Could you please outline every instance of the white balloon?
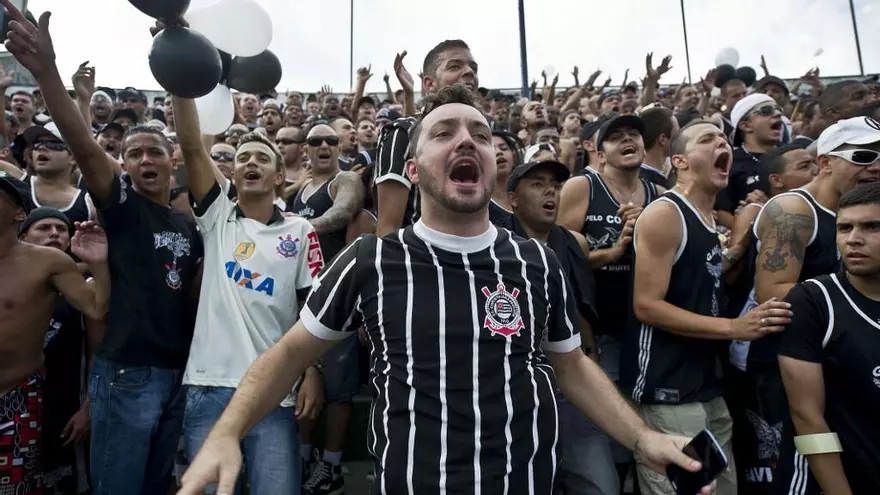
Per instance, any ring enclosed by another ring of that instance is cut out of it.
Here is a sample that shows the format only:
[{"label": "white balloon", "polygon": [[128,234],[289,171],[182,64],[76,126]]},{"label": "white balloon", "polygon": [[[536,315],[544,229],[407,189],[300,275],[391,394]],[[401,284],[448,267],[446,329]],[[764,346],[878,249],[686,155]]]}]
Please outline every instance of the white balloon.
[{"label": "white balloon", "polygon": [[205,96],[195,100],[198,114],[201,132],[207,135],[217,135],[223,133],[232,125],[235,113],[233,99],[230,89],[224,85],[218,85],[212,92]]},{"label": "white balloon", "polygon": [[556,74],[556,70],[554,66],[552,65],[547,65],[549,66],[545,66],[543,70],[549,80],[549,78],[553,78]]},{"label": "white balloon", "polygon": [[734,48],[730,47],[726,47],[721,49],[715,57],[715,61],[716,67],[725,64],[733,66],[735,69],[738,65],[739,61],[739,55],[738,51]]},{"label": "white balloon", "polygon": [[205,36],[219,49],[235,56],[248,57],[257,55],[267,49],[272,39],[272,21],[268,13],[258,4],[253,0],[220,0],[208,6],[188,12],[185,16],[191,27]]}]

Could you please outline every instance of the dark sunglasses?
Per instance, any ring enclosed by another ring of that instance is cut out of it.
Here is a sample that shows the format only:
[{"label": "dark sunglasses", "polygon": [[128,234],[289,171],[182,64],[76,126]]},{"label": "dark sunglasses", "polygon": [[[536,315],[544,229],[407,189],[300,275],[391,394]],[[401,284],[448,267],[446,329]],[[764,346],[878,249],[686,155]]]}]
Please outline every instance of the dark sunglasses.
[{"label": "dark sunglasses", "polygon": [[65,151],[69,149],[66,143],[58,141],[38,141],[34,143],[34,149],[37,149],[41,147],[44,147],[49,150],[56,151]]},{"label": "dark sunglasses", "polygon": [[312,137],[307,140],[309,146],[314,147],[319,147],[326,142],[330,146],[337,146],[339,142],[339,138],[336,136],[315,136],[317,137]]},{"label": "dark sunglasses", "polygon": [[227,161],[231,162],[234,158],[234,154],[227,152],[218,152],[210,154],[213,161]]},{"label": "dark sunglasses", "polygon": [[776,105],[766,105],[752,111],[752,114],[763,116],[771,116],[778,112],[781,114],[784,114],[784,110],[780,106]]},{"label": "dark sunglasses", "polygon": [[302,144],[302,141],[298,141],[293,139],[287,138],[278,138],[280,139],[276,139],[276,144],[279,145],[285,145]]}]

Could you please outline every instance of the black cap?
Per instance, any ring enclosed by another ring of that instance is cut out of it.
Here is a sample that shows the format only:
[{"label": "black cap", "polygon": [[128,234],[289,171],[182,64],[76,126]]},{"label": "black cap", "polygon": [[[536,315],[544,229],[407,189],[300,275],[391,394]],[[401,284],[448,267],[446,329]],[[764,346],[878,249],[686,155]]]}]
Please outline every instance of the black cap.
[{"label": "black cap", "polygon": [[506,99],[506,95],[502,92],[498,90],[491,90],[488,95],[488,99],[493,100],[491,101],[500,100],[504,100]]},{"label": "black cap", "polygon": [[609,97],[615,96],[619,96],[619,91],[613,90],[612,91],[608,91],[601,94],[598,100],[598,105],[602,106],[601,105],[604,101],[606,99]]},{"label": "black cap", "polygon": [[363,96],[358,102],[357,106],[358,110],[362,105],[367,104],[368,104],[376,108],[376,103],[375,99],[370,96],[366,95],[368,96]]},{"label": "black cap", "polygon": [[562,182],[568,179],[570,175],[570,171],[565,165],[558,161],[552,160],[545,160],[541,161],[532,161],[516,167],[511,170],[508,182],[508,192],[514,192],[522,178],[534,170],[544,168],[549,170],[555,174],[557,181]]},{"label": "black cap", "polygon": [[27,215],[32,209],[29,197],[29,188],[24,182],[5,171],[0,171],[0,187],[8,193],[24,210]]},{"label": "black cap", "polygon": [[29,212],[26,218],[19,226],[19,235],[26,233],[29,228],[36,222],[49,218],[54,218],[60,220],[66,224],[69,234],[72,236],[74,232],[74,228],[72,223],[65,213],[55,208],[47,207],[38,207]]},{"label": "black cap", "polygon": [[755,89],[758,92],[763,92],[764,88],[769,84],[775,84],[783,88],[786,95],[790,94],[789,93],[789,89],[785,82],[781,79],[775,76],[769,75],[771,76],[766,76],[756,82]]},{"label": "black cap", "polygon": [[102,126],[96,133],[95,136],[97,136],[109,130],[118,130],[121,134],[125,135],[125,128],[120,124],[112,121]]},{"label": "black cap", "polygon": [[625,127],[638,130],[640,134],[644,134],[645,128],[644,123],[640,117],[633,115],[625,115],[616,117],[605,122],[599,130],[596,143],[597,150],[601,151],[603,148],[602,144],[608,134],[617,129]]},{"label": "black cap", "polygon": [[380,109],[377,113],[376,118],[377,120],[381,118],[388,119],[392,121],[398,120],[403,117],[398,111],[392,110],[388,108],[383,108],[385,109]]},{"label": "black cap", "polygon": [[128,118],[136,124],[138,123],[138,118],[137,114],[133,109],[127,108],[122,108],[113,112],[110,119],[110,122],[114,122],[119,118]]},{"label": "black cap", "polygon": [[602,121],[597,119],[584,125],[581,130],[579,134],[579,138],[581,142],[589,140],[593,137],[602,125]]},{"label": "black cap", "polygon": [[146,95],[141,91],[133,87],[126,87],[125,89],[121,90],[118,94],[119,99],[124,101],[133,96],[138,98],[146,104],[147,100]]}]

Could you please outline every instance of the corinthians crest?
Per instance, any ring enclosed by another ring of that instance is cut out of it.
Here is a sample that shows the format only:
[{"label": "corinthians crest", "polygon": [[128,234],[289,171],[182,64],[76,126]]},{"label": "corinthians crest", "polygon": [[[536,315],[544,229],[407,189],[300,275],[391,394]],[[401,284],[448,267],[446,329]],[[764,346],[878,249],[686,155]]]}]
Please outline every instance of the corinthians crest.
[{"label": "corinthians crest", "polygon": [[488,287],[484,287],[480,290],[487,298],[485,305],[485,310],[486,316],[484,322],[484,327],[488,329],[493,334],[499,334],[507,337],[518,335],[523,326],[519,304],[516,299],[519,293],[518,289],[514,288],[511,292],[507,292],[504,284],[498,283],[496,291],[491,292]]}]

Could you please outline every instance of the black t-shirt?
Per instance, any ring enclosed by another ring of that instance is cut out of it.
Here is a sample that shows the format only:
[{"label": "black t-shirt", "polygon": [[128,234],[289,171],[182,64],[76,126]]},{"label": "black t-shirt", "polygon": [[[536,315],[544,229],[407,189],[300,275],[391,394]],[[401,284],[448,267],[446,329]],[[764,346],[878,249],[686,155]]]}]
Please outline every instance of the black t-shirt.
[{"label": "black t-shirt", "polygon": [[727,187],[718,193],[715,204],[715,209],[732,213],[737,209],[741,201],[745,200],[749,193],[759,188],[758,175],[758,161],[763,154],[747,152],[742,146],[734,149],[732,163]]},{"label": "black t-shirt", "polygon": [[490,200],[488,207],[490,222],[498,227],[504,227],[502,228],[512,229],[512,223],[513,213],[502,206],[493,200]]},{"label": "black t-shirt", "polygon": [[97,351],[99,356],[130,366],[153,366],[180,369],[185,367],[195,324],[196,302],[191,296],[193,283],[203,251],[203,246],[195,224],[188,216],[167,206],[158,204],[138,194],[125,177],[114,179],[108,204],[99,206],[101,223],[107,234],[109,253],[108,259],[111,281],[107,332]]},{"label": "black t-shirt", "polygon": [[866,297],[852,286],[845,275],[832,274],[818,277],[795,286],[784,299],[792,305],[792,319],[780,341],[778,354],[799,360],[822,364],[825,389],[825,418],[830,430],[838,435],[844,450],[840,455],[845,473],[854,494],[879,494],[880,490],[880,428],[875,416],[880,407],[880,310],[880,302]]},{"label": "black t-shirt", "polygon": [[652,183],[656,186],[667,188],[668,186],[668,180],[665,174],[661,171],[647,165],[643,164],[640,169],[639,174],[640,178]]}]

